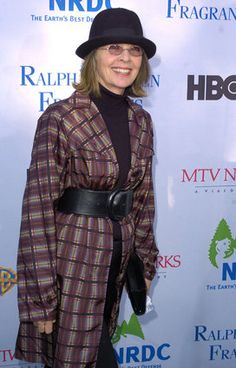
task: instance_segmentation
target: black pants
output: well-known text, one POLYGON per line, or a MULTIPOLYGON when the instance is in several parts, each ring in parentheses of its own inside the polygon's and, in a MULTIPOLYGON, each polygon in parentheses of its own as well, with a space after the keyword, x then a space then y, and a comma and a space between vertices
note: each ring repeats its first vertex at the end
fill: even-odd
POLYGON ((122 250, 122 244, 121 240, 114 240, 114 244, 110 269, 109 273, 107 289, 105 306, 104 313, 104 318, 101 337, 98 353, 97 359, 96 368, 118 368, 118 366, 108 330, 108 324, 110 319, 112 308, 117 297, 116 292, 115 282, 119 272, 121 260, 122 250))

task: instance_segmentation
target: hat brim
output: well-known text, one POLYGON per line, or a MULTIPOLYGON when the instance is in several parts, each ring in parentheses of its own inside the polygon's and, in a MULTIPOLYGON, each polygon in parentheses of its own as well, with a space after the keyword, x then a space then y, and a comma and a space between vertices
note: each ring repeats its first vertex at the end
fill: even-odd
POLYGON ((97 48, 108 44, 117 43, 125 43, 138 45, 143 48, 146 54, 148 59, 152 58, 155 55, 156 51, 156 45, 150 40, 144 37, 134 37, 136 36, 131 37, 127 35, 128 36, 119 36, 113 37, 115 36, 94 37, 94 38, 87 41, 82 44, 76 49, 76 55, 83 59, 92 51, 97 48))

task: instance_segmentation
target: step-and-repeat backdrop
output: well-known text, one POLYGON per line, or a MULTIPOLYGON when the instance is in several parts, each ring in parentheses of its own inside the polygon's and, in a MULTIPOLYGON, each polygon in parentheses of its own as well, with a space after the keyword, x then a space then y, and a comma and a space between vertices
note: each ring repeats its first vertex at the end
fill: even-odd
POLYGON ((152 72, 147 88, 149 96, 136 101, 152 114, 155 133, 155 154, 154 175, 157 210, 155 231, 160 250, 157 266, 157 274, 150 292, 155 310, 139 318, 133 314, 127 296, 123 295, 118 328, 113 340, 120 368, 236 368, 236 257, 236 72, 236 4, 235 0, 72 0, 26 0, 14 1, 2 0, 0 22, 1 53, 0 124, 0 243, 0 367, 24 367, 35 368, 40 366, 20 362, 14 359, 14 347, 18 323, 16 299, 16 259, 22 198, 35 128, 37 119, 48 105, 72 94, 72 82, 78 80, 81 60, 75 55, 76 46, 87 39, 90 26, 96 13, 103 9, 111 7, 125 7, 136 11, 141 18, 146 35, 157 43, 158 54, 151 60, 152 72))

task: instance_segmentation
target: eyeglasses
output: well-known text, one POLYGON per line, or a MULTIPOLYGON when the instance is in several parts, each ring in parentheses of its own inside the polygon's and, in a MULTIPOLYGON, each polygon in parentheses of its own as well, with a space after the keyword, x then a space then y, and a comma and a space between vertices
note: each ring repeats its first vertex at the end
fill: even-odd
POLYGON ((118 56, 122 54, 124 50, 127 50, 131 56, 133 56, 137 57, 142 55, 143 53, 143 49, 140 47, 136 45, 134 45, 129 48, 124 48, 118 44, 112 44, 105 47, 100 47, 101 50, 106 50, 112 55, 118 56))

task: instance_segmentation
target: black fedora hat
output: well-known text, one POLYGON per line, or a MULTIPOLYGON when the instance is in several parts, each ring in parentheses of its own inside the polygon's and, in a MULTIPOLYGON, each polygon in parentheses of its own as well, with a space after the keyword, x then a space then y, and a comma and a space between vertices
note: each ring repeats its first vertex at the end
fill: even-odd
POLYGON ((76 50, 76 54, 83 59, 93 50, 104 45, 114 43, 126 43, 139 45, 143 48, 148 58, 149 59, 154 56, 156 49, 156 45, 150 40, 144 37, 141 23, 139 18, 135 12, 122 8, 112 8, 104 10, 97 14, 92 23, 88 40, 80 45, 76 50))

